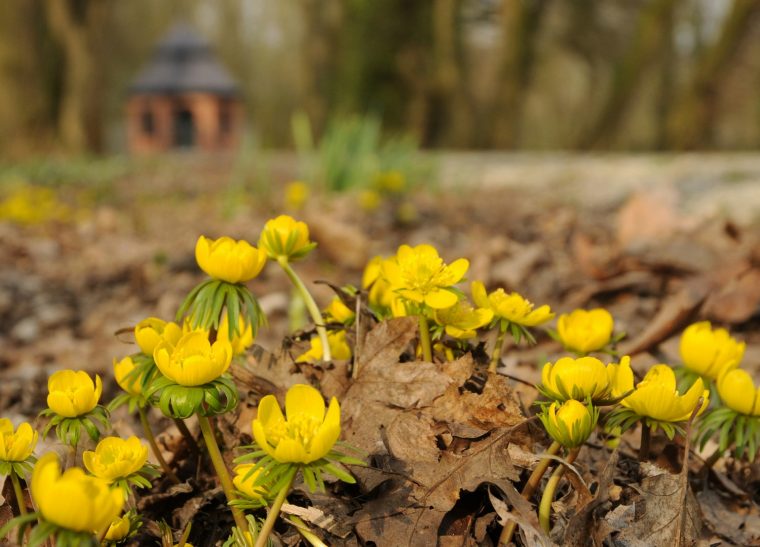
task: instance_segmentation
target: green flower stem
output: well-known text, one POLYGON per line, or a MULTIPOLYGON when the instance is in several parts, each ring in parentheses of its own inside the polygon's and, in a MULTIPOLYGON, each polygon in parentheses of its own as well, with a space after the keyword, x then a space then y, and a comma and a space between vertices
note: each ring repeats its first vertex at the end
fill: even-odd
POLYGON ((502 321, 500 325, 494 348, 492 353, 491 360, 489 364, 488 372, 496 373, 498 365, 500 361, 503 346, 507 330, 507 328, 502 321))
MULTIPOLYGON (((199 414, 198 419, 205 443, 206 443, 209 455, 228 501, 228 503, 236 499, 231 478, 222 457, 208 418, 199 414)), ((230 507, 237 527, 241 530, 247 530, 247 523, 241 510, 235 507, 230 507)))
POLYGON ((419 323, 420 344, 422 348, 423 360, 427 362, 432 362, 433 359, 432 354, 430 331, 427 319, 422 312, 418 315, 419 323))
MULTIPOLYGON (((521 493, 522 497, 526 499, 530 499, 537 489, 543 476, 548 468, 552 460, 550 457, 543 457, 540 461, 531 474, 521 493)), ((515 521, 510 521, 503 527, 499 540, 498 546, 505 546, 510 543, 516 529, 517 525, 515 521)), ((546 456, 553 456, 557 454, 561 447, 560 443, 554 441, 546 451, 546 456)))
POLYGON ((138 410, 140 419, 145 435, 154 454, 164 472, 169 479, 176 484, 180 484, 180 481, 176 475, 171 469, 164 458, 159 448, 149 423, 145 409, 139 405, 138 410))
POLYGON ((194 453, 199 454, 200 450, 196 441, 194 437, 183 420, 179 418, 173 418, 173 420, 178 429, 185 439, 188 444, 190 448, 194 453))
POLYGON ((640 461, 645 461, 649 458, 650 449, 651 427, 642 422, 641 436, 640 447, 638 456, 640 461))
MULTIPOLYGON (((551 505, 558 485, 565 471, 565 465, 559 465, 552 474, 547 484, 540 502, 539 511, 539 521, 542 528, 549 535, 550 529, 551 505)), ((569 454, 566 459, 566 464, 572 464, 576 458, 579 452, 580 448, 574 448, 569 454)))
POLYGON ((311 545, 314 547, 328 547, 320 538, 309 529, 302 519, 294 515, 289 515, 287 518, 298 531, 301 536, 311 545))
POLYGON ((308 290, 300 278, 293 269, 285 256, 280 256, 277 260, 293 284, 299 291, 314 322, 323 347, 323 361, 327 362, 331 360, 331 354, 323 317, 316 303, 308 290))
POLYGON ((10 476, 20 515, 21 516, 25 516, 27 513, 26 505, 24 495, 17 474, 11 469, 10 476))
POLYGON ((283 504, 290 490, 298 470, 294 468, 287 482, 278 493, 267 514, 267 517, 260 530, 254 547, 265 547, 279 515, 283 504))

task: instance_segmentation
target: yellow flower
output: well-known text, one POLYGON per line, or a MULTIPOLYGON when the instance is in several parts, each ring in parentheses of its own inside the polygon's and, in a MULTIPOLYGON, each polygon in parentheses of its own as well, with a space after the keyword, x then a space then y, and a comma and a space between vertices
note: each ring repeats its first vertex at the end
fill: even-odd
POLYGON ((712 331, 710 322, 705 321, 690 325, 683 333, 680 342, 680 353, 684 366, 688 369, 707 379, 716 380, 722 371, 737 368, 743 357, 745 349, 745 343, 736 341, 725 329, 719 328, 712 331))
POLYGON ((362 288, 369 289, 368 296, 368 302, 370 307, 384 309, 393 307, 395 301, 399 301, 397 305, 403 306, 387 279, 383 275, 384 266, 385 262, 396 263, 395 257, 385 258, 380 256, 376 256, 369 261, 363 273, 362 282, 362 288))
POLYGON ((95 383, 86 372, 69 370, 58 371, 51 375, 48 381, 48 387, 49 393, 47 397, 48 406, 58 415, 69 418, 80 416, 86 414, 95 408, 102 392, 102 383, 99 376, 95 374, 95 383))
POLYGON ((701 396, 703 399, 703 403, 699 411, 699 415, 706 409, 709 401, 709 391, 704 389, 703 379, 698 378, 685 394, 681 395, 677 392, 675 374, 669 366, 664 364, 659 364, 652 367, 647 373, 644 378, 636 387, 635 391, 620 403, 630 409, 639 416, 646 417, 662 422, 681 422, 689 419, 701 396))
POLYGON ((542 369, 542 390, 547 396, 559 401, 564 401, 569 399, 584 400, 590 397, 594 402, 606 399, 610 392, 610 385, 608 372, 606 367, 600 360, 593 357, 583 357, 575 359, 567 357, 563 357, 554 363, 547 362, 542 369))
POLYGON ((273 219, 269 219, 265 225, 259 240, 259 246, 270 258, 275 259, 282 257, 288 260, 293 260, 301 258, 310 252, 317 245, 309 240, 309 230, 307 225, 287 215, 281 215, 273 219))
POLYGON ((109 527, 104 539, 112 541, 118 541, 125 538, 129 534, 131 526, 130 520, 128 516, 124 515, 113 520, 109 527))
MULTIPOLYGON (((342 331, 331 331, 327 333, 328 342, 330 347, 331 357, 338 360, 345 360, 350 359, 352 354, 351 349, 346 340, 346 332, 342 331)), ((321 340, 319 336, 313 336, 310 340, 310 349, 296 359, 296 362, 316 362, 322 360, 323 356, 323 349, 321 340)))
POLYGON ((4 418, 0 418, 0 461, 11 462, 22 462, 29 458, 37 444, 38 434, 28 422, 21 422, 15 432, 12 422, 8 419, 4 418))
POLYGON ((86 475, 81 468, 68 468, 62 475, 58 456, 51 452, 41 457, 35 466, 31 481, 31 493, 35 503, 45 520, 67 529, 78 532, 98 533, 110 525, 121 512, 124 501, 123 493, 118 489, 111 489, 106 482, 101 479, 86 475))
POLYGON ((354 318, 355 312, 346 306, 338 296, 334 296, 328 307, 323 311, 328 320, 341 323, 350 323, 354 318))
POLYGON ((262 472, 261 467, 249 475, 249 472, 256 464, 241 464, 234 468, 235 475, 233 479, 233 484, 235 488, 244 494, 249 498, 255 500, 263 500, 263 497, 266 493, 266 489, 262 486, 255 486, 254 483, 262 472))
POLYGON ((142 392, 141 381, 141 377, 126 378, 134 369, 136 365, 130 356, 126 356, 120 361, 113 360, 114 375, 117 383, 124 391, 131 395, 140 395, 142 392))
POLYGON ((251 280, 260 273, 266 262, 266 254, 263 250, 257 249, 244 240, 237 241, 225 236, 215 240, 200 236, 196 244, 195 253, 197 262, 201 269, 212 278, 231 283, 242 283, 251 280))
POLYGON ((140 348, 141 352, 151 356, 156 346, 160 341, 167 325, 167 321, 154 317, 150 317, 141 321, 135 326, 134 331, 135 338, 137 343, 140 348))
POLYGON ((123 479, 138 471, 145 465, 148 455, 148 448, 134 435, 125 440, 118 437, 107 437, 101 440, 96 447, 95 451, 84 451, 83 456, 83 462, 88 471, 97 477, 111 483, 119 479, 123 479))
POLYGON ((559 406, 557 402, 553 403, 539 416, 547 431, 552 438, 566 448, 575 448, 585 443, 596 425, 597 419, 597 413, 578 401, 571 399, 559 406))
POLYGON ((220 324, 217 334, 217 339, 229 340, 232 349, 233 355, 238 355, 242 354, 253 344, 254 340, 252 329, 250 325, 246 323, 242 315, 238 315, 238 331, 230 341, 229 336, 229 322, 227 314, 225 314, 220 324))
POLYGON ((376 187, 383 191, 390 193, 400 193, 405 189, 406 181, 404 174, 398 171, 393 170, 379 174, 375 182, 376 187))
POLYGON ((719 396, 723 404, 727 407, 741 414, 749 416, 760 416, 760 388, 756 388, 752 378, 745 370, 741 369, 725 370, 718 378, 716 384, 719 396))
POLYGON ((360 206, 362 210, 369 212, 376 210, 380 206, 382 202, 382 198, 380 194, 375 190, 370 189, 366 189, 360 192, 358 201, 360 206))
POLYGON ((332 398, 326 412, 324 400, 319 391, 308 385, 298 384, 291 387, 286 394, 285 411, 284 417, 276 398, 272 395, 267 395, 260 402, 257 416, 252 423, 253 436, 260 448, 279 463, 300 463, 307 464, 327 456, 340 435, 340 407, 336 397, 332 398))
POLYGON ((434 311, 434 318, 437 323, 444 327, 446 333, 453 338, 462 339, 468 339, 476 336, 476 330, 482 327, 490 322, 493 316, 492 309, 475 308, 465 301, 459 301, 453 306, 449 308, 434 311))
POLYGON ((619 363, 612 363, 607 366, 607 372, 609 380, 610 390, 610 397, 613 399, 618 399, 630 391, 634 389, 634 376, 631 368, 629 356, 623 356, 619 363))
POLYGON ((286 207, 295 211, 302 209, 309 197, 309 187, 305 182, 299 181, 292 181, 286 185, 284 195, 284 200, 286 207))
POLYGON ((557 325, 559 339, 567 350, 579 353, 587 353, 603 349, 610 341, 612 335, 614 324, 613 318, 607 310, 601 308, 597 308, 589 311, 578 309, 568 314, 560 315, 557 325))
POLYGON ((469 262, 463 258, 457 259, 449 265, 445 264, 434 247, 430 245, 423 244, 415 247, 401 245, 398 250, 395 261, 387 260, 382 263, 382 273, 397 295, 408 301, 418 304, 424 304, 433 309, 443 309, 455 305, 459 299, 456 293, 450 289, 463 278, 469 267, 469 262))
POLYGON ((528 327, 532 327, 547 322, 555 316, 548 305, 544 305, 534 310, 534 305, 517 293, 506 294, 504 290, 500 288, 490 294, 486 293, 485 287, 482 282, 474 281, 471 286, 473 300, 478 307, 492 309, 494 317, 528 327))
POLYGON ((223 338, 218 338, 212 345, 209 341, 206 333, 202 331, 193 331, 182 336, 175 346, 165 339, 159 343, 154 352, 154 359, 158 368, 167 378, 183 386, 199 386, 213 381, 223 374, 229 367, 232 359, 232 347, 229 341, 223 338))

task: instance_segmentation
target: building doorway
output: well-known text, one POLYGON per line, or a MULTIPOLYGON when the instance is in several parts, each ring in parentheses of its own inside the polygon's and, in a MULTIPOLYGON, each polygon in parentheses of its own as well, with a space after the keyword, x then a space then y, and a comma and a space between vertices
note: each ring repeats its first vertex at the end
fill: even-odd
POLYGON ((193 116, 191 111, 187 109, 176 110, 174 116, 174 146, 181 148, 187 148, 192 147, 195 143, 195 130, 193 116))

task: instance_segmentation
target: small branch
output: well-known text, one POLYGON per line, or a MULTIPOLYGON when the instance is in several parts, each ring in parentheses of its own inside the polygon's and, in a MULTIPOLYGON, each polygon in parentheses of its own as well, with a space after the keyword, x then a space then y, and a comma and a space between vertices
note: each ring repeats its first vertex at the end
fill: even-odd
POLYGON ((646 461, 648 459, 650 451, 650 446, 651 430, 650 426, 642 422, 641 439, 639 453, 638 457, 640 462, 646 461))

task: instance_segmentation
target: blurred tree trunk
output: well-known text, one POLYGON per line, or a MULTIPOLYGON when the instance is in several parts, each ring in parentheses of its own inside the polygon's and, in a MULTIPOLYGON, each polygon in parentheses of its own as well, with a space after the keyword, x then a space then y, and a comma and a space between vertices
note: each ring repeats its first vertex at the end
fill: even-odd
POLYGON ((57 122, 58 136, 63 147, 70 152, 78 153, 87 150, 99 150, 102 146, 102 121, 100 117, 102 94, 98 84, 98 64, 95 59, 98 49, 91 33, 99 31, 101 23, 106 13, 106 2, 102 0, 47 0, 45 4, 47 20, 51 33, 61 48, 63 60, 62 85, 57 122))
POLYGON ((672 149, 692 149, 710 146, 715 117, 717 97, 720 89, 720 85, 726 72, 731 69, 738 54, 751 35, 750 29, 757 23, 760 10, 760 0, 735 0, 724 22, 717 40, 710 46, 706 47, 696 67, 692 80, 678 97, 668 119, 668 143, 672 149))
POLYGON ((429 135, 424 139, 434 145, 461 147, 469 143, 472 131, 471 122, 473 118, 471 106, 466 94, 464 83, 465 78, 462 60, 461 24, 460 17, 462 0, 435 0, 433 6, 433 39, 434 73, 429 100, 431 104, 428 128, 429 135))
POLYGON ((332 106, 342 98, 337 96, 336 82, 337 65, 339 58, 340 33, 343 17, 341 2, 334 0, 301 0, 301 5, 306 31, 303 50, 304 54, 304 107, 315 135, 320 135, 324 132, 332 106))
POLYGON ((654 63, 659 60, 662 51, 671 39, 673 13, 679 0, 651 0, 642 11, 636 28, 633 33, 631 42, 623 56, 615 65, 612 80, 611 89, 596 121, 578 143, 579 148, 609 148, 624 119, 630 105, 636 96, 640 84, 645 81, 645 74, 654 63))
POLYGON ((503 40, 502 44, 500 77, 497 84, 499 88, 492 111, 492 126, 485 129, 486 141, 480 144, 506 148, 513 148, 519 145, 525 98, 534 73, 537 40, 542 19, 546 11, 548 0, 503 0, 502 5, 501 21, 503 40))

